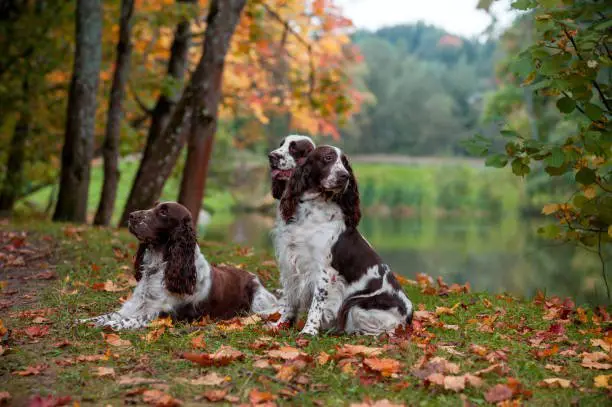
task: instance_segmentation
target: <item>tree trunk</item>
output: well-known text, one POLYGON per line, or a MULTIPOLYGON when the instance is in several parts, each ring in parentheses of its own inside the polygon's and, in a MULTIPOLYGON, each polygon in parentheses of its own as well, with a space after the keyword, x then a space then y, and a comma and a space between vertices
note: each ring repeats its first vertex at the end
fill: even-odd
MULTIPOLYGON (((7 217, 11 215, 13 207, 20 194, 23 183, 23 171, 25 155, 25 147, 26 141, 29 136, 31 116, 27 109, 30 107, 26 104, 16 124, 12 139, 10 145, 8 154, 7 171, 2 185, 0 188, 0 217, 7 217)), ((24 96, 27 97, 27 85, 24 79, 24 96)))
POLYGON ((134 0, 122 0, 121 9, 119 40, 117 46, 117 55, 107 117, 107 125, 103 148, 104 168, 104 181, 99 206, 93 223, 97 225, 109 225, 113 213, 120 174, 118 166, 121 122, 122 116, 122 103, 125 93, 125 89, 129 74, 131 51, 132 46, 130 41, 131 27, 131 19, 134 7, 134 0))
POLYGON ((101 60, 102 15, 101 0, 78 0, 76 14, 76 52, 69 96, 65 137, 62 153, 62 161, 59 196, 53 219, 55 221, 70 221, 82 223, 86 221, 91 159, 93 152, 95 117, 97 104, 96 97, 99 81, 99 75, 101 60))
MULTIPOLYGON (((134 210, 146 208, 152 205, 144 187, 150 184, 156 176, 155 172, 150 171, 154 164, 164 157, 166 152, 159 148, 158 141, 169 120, 178 98, 173 95, 168 95, 161 93, 152 112, 152 118, 143 155, 119 225, 126 225, 128 214, 134 210)), ((187 68, 187 60, 190 43, 190 21, 182 21, 177 26, 174 37, 168 67, 168 74, 178 82, 182 82, 187 68)), ((194 3, 198 0, 177 0, 186 3, 194 3)))
MULTIPOLYGON (((154 145, 159 153, 157 159, 141 165, 143 173, 147 175, 147 180, 138 185, 139 207, 127 205, 122 218, 122 224, 126 223, 130 211, 151 206, 160 195, 164 184, 175 164, 188 132, 194 136, 189 139, 204 143, 208 135, 214 135, 216 124, 222 76, 225 58, 235 29, 246 0, 213 0, 210 4, 202 56, 193 74, 166 127, 154 145)), ((204 157, 197 157, 198 161, 204 157)))

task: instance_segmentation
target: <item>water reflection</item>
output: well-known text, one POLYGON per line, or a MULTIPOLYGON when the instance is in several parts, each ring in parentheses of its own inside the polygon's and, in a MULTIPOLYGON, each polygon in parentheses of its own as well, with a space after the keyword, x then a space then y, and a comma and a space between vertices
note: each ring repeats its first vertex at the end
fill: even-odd
MULTIPOLYGON (((506 218, 494 220, 465 217, 441 218, 432 217, 387 218, 364 217, 360 227, 361 231, 396 272, 412 278, 420 271, 435 277, 442 276, 447 283, 470 281, 474 290, 483 290, 494 293, 505 292, 532 297, 539 288, 551 295, 570 296, 578 303, 606 304, 605 288, 601 275, 601 265, 596 255, 571 245, 540 239, 535 232, 542 221, 534 219, 506 218)), ((254 214, 247 214, 236 217, 230 225, 218 225, 213 221, 206 233, 206 238, 237 243, 272 252, 270 233, 273 223, 273 218, 254 214)))

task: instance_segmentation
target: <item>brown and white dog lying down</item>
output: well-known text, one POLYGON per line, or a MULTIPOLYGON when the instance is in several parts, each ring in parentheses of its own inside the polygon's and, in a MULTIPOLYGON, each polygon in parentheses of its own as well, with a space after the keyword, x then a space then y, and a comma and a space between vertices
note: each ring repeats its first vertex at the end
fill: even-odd
POLYGON ((283 293, 281 315, 277 327, 293 323, 299 311, 308 310, 308 317, 301 334, 317 335, 320 329, 329 329, 348 333, 372 335, 391 333, 398 327, 410 324, 412 318, 413 306, 390 269, 357 229, 361 216, 358 186, 347 158, 340 149, 330 146, 319 146, 294 170, 280 202, 281 220, 276 222, 275 243, 283 293))
POLYGON ((192 224, 192 218, 188 209, 175 202, 158 203, 154 208, 131 213, 129 219, 129 231, 140 241, 134 265, 135 278, 138 282, 131 297, 118 311, 80 321, 101 326, 106 326, 116 330, 146 327, 153 320, 161 316, 170 316, 176 320, 195 320, 207 315, 214 319, 228 319, 237 315, 249 313, 271 314, 279 310, 276 297, 267 291, 255 275, 241 269, 225 266, 210 265, 200 251, 192 224))

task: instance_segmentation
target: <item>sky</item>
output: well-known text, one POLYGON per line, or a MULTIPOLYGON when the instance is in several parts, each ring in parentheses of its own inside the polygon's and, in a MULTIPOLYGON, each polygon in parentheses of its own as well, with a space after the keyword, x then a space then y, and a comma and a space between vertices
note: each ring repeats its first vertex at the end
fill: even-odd
MULTIPOLYGON (((479 0, 337 0, 335 1, 343 10, 345 16, 353 20, 354 25, 358 28, 375 29, 385 26, 422 21, 444 29, 452 34, 470 37, 478 36, 487 28, 491 21, 491 17, 484 11, 475 8, 479 0)), ((510 0, 498 0, 493 3, 492 11, 497 16, 499 27, 507 27, 511 22, 515 13, 509 11, 510 0)))

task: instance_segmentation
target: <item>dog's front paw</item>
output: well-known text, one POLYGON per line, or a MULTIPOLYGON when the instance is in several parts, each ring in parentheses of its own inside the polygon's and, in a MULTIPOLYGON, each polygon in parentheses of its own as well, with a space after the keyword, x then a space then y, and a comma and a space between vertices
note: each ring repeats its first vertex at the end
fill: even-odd
POLYGON ((299 335, 306 336, 317 336, 319 332, 317 328, 313 326, 306 325, 300 332, 299 335))

